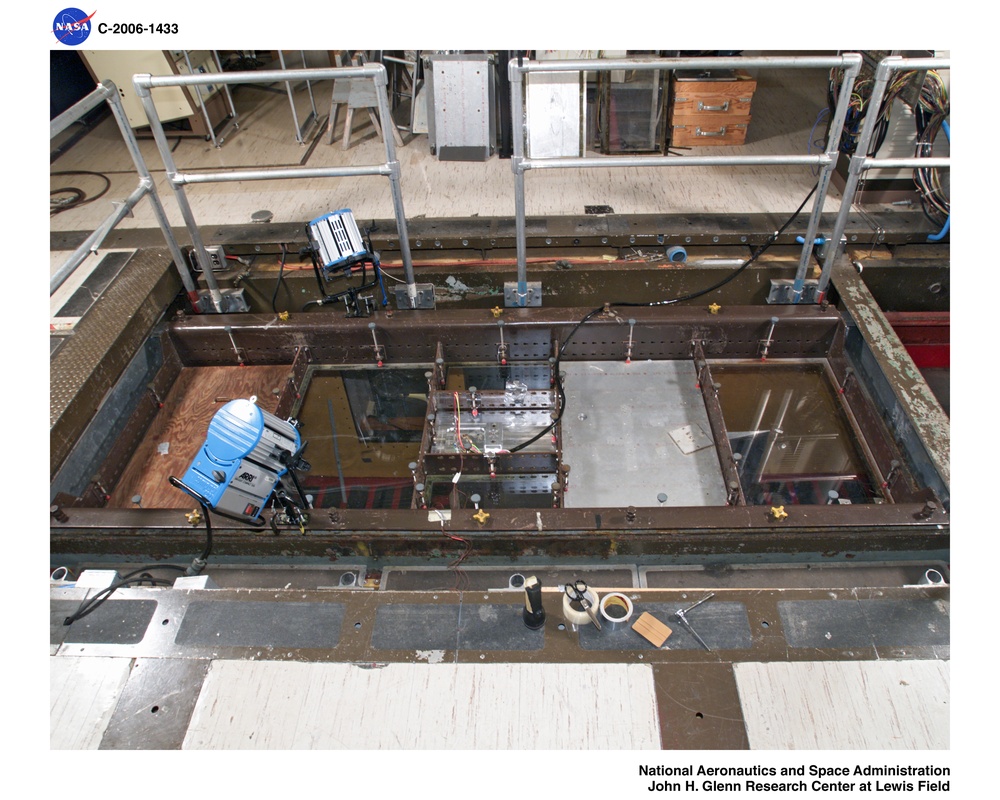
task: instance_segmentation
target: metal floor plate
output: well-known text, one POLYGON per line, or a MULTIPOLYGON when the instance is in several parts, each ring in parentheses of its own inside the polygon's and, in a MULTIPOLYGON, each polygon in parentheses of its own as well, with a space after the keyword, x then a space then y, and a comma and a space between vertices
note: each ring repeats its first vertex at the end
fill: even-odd
POLYGON ((726 505, 726 491, 714 445, 684 453, 670 433, 688 426, 707 435, 711 429, 691 361, 640 361, 632 362, 565 362, 566 409, 562 425, 565 463, 571 466, 570 490, 565 496, 566 507, 637 507, 726 505), (661 504, 658 495, 667 495, 661 504))
POLYGON ((789 646, 793 648, 928 646, 948 646, 950 639, 950 620, 946 601, 926 598, 916 598, 912 600, 844 600, 782 601, 777 604, 789 646))
POLYGON ((485 650, 506 651, 543 649, 544 632, 528 630, 523 623, 520 606, 507 604, 438 605, 416 604, 400 604, 378 608, 372 639, 373 648, 390 650, 485 650))
POLYGON ((234 646, 267 646, 283 648, 333 648, 338 644, 344 617, 344 605, 340 603, 312 603, 222 600, 218 601, 193 601, 188 607, 175 640, 180 645, 234 646))
MULTIPOLYGON (((689 620, 692 626, 712 650, 748 649, 753 643, 745 605, 737 602, 713 602, 701 606, 691 614, 689 620)), ((599 632, 593 625, 582 626, 579 633, 581 647, 587 650, 628 650, 659 649, 630 628, 637 617, 633 617, 628 623, 613 630, 606 623, 599 632)), ((643 606, 643 611, 648 612, 672 629, 672 633, 664 645, 664 649, 677 650, 702 650, 702 645, 672 616, 681 606, 676 604, 648 603, 643 606)))
POLYGON ((92 612, 68 626, 63 626, 63 619, 74 613, 80 606, 80 601, 54 601, 50 607, 50 640, 54 642, 60 640, 68 643, 135 644, 143 639, 158 604, 152 600, 108 600, 95 608, 92 612))

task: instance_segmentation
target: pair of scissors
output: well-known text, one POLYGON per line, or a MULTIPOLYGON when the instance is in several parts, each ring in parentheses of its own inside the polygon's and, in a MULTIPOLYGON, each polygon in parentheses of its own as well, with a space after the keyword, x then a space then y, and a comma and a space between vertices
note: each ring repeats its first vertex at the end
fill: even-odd
POLYGON ((565 585, 565 592, 571 601, 579 603, 587 613, 598 630, 601 630, 601 624, 591 602, 586 595, 588 588, 587 584, 582 580, 579 579, 565 585))

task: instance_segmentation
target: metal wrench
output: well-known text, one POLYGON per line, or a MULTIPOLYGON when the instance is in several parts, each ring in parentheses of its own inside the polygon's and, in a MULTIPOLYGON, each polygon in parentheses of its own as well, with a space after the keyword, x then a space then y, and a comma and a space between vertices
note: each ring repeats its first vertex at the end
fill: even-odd
POLYGON ((695 608, 713 597, 715 593, 711 592, 703 598, 686 608, 680 609, 675 612, 674 616, 697 641, 707 651, 711 652, 711 649, 698 633, 693 628, 686 615, 695 608))

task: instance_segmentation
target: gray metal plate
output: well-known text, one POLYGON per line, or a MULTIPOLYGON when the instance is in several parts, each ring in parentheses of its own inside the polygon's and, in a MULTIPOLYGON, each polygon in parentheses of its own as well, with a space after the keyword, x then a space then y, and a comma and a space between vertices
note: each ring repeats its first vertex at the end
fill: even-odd
MULTIPOLYGON (((95 304, 105 290, 118 275, 134 254, 135 250, 107 252, 97 260, 79 286, 52 315, 51 323, 57 328, 71 327, 80 318, 95 304)), ((80 270, 85 270, 87 265, 81 265, 80 270)))
POLYGON ((544 631, 531 631, 525 627, 522 617, 522 606, 518 604, 432 605, 405 604, 379 607, 371 640, 374 648, 390 650, 541 650, 544 642, 544 631))
MULTIPOLYGON (((64 633, 62 640, 68 643, 118 644, 135 644, 142 640, 157 606, 157 602, 152 600, 107 600, 88 615, 68 626, 63 626, 64 633)), ((57 641, 58 627, 62 625, 63 619, 76 611, 80 605, 79 601, 52 601, 50 608, 51 618, 50 633, 53 642, 57 641)))
MULTIPOLYGON (((666 642, 663 648, 673 650, 705 650, 699 643, 672 614, 685 605, 658 603, 649 603, 636 608, 630 621, 613 631, 605 624, 599 632, 593 625, 582 626, 579 632, 580 646, 588 650, 656 650, 653 644, 632 630, 631 626, 643 612, 648 612, 672 629, 673 633, 666 642)), ((748 649, 753 644, 745 604, 736 602, 716 602, 710 601, 696 608, 688 617, 691 625, 713 650, 748 649)))
POLYGON ((402 310, 425 309, 431 309, 435 308, 435 301, 434 288, 433 284, 425 283, 415 284, 416 290, 416 295, 412 303, 409 296, 407 286, 396 286, 395 290, 395 296, 398 309, 402 310))
POLYGON ((334 648, 338 644, 345 611, 343 603, 314 603, 220 600, 216 601, 192 601, 188 607, 175 640, 177 645, 238 646, 266 646, 296 648, 334 648))
POLYGON ((518 282, 504 282, 504 295, 505 307, 541 307, 542 303, 542 287, 540 281, 527 282, 523 305, 518 290, 518 282))
MULTIPOLYGON (((715 446, 684 454, 671 437, 669 432, 685 425, 699 426, 705 432, 712 431, 691 361, 634 361, 627 365, 624 359, 629 328, 625 324, 614 329, 622 338, 621 362, 564 362, 566 403, 562 426, 565 462, 571 466, 570 488, 565 497, 565 507, 659 507, 658 494, 665 493, 667 506, 725 506, 726 492, 715 446)), ((637 326, 634 340, 642 336, 637 326)))
POLYGON ((787 642, 794 648, 906 647, 949 645, 950 639, 950 621, 947 603, 926 597, 910 600, 862 600, 784 601, 777 603, 787 642))
MULTIPOLYGON (((771 287, 766 301, 770 304, 794 304, 794 281, 790 279, 771 279, 771 287)), ((802 288, 799 303, 806 304, 813 304, 817 302, 818 280, 805 280, 802 288)))
POLYGON ((206 659, 153 658, 136 660, 131 670, 100 744, 100 749, 128 750, 145 749, 180 749, 204 680, 212 662, 206 659))

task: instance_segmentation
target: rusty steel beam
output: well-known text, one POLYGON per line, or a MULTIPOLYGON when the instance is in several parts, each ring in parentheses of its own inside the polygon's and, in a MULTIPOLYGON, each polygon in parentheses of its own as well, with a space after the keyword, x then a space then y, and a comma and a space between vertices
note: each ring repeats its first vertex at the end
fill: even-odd
MULTIPOLYGON (((385 365, 433 365, 442 344, 449 363, 495 361, 498 341, 496 320, 488 310, 437 310, 433 316, 381 313, 367 319, 348 319, 339 314, 293 314, 286 322, 276 321, 274 315, 212 316, 189 317, 173 324, 171 331, 186 366, 224 366, 234 364, 228 328, 238 337, 248 364, 291 363, 299 346, 308 346, 314 363, 333 366, 371 364, 372 337, 368 322, 376 319, 380 344, 385 348, 385 365)), ((835 309, 818 306, 729 307, 714 315, 704 306, 628 309, 648 334, 635 344, 652 358, 690 359, 690 341, 701 340, 707 358, 757 358, 760 332, 772 315, 781 318, 771 350, 771 357, 825 358, 841 319, 835 309)), ((553 341, 564 339, 590 308, 510 309, 504 315, 504 334, 512 361, 544 361, 554 356, 553 341)), ((617 318, 598 316, 577 330, 561 359, 569 361, 617 358, 617 318)))
POLYGON ((727 489, 727 502, 731 505, 746 506, 746 501, 738 468, 729 439, 720 402, 718 398, 718 387, 713 378, 700 341, 693 341, 692 346, 694 363, 698 380, 698 387, 702 394, 720 466, 727 489))

